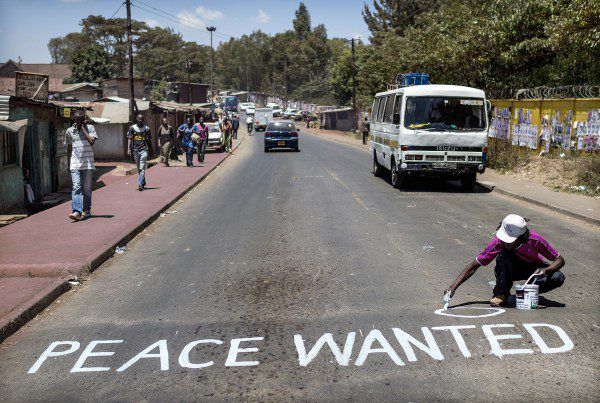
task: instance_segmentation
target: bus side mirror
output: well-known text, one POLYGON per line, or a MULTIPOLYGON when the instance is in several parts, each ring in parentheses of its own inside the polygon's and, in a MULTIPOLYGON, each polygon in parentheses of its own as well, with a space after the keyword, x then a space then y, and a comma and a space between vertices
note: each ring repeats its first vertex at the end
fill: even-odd
POLYGON ((393 124, 399 125, 400 123, 400 114, 396 113, 394 113, 393 116, 393 124))

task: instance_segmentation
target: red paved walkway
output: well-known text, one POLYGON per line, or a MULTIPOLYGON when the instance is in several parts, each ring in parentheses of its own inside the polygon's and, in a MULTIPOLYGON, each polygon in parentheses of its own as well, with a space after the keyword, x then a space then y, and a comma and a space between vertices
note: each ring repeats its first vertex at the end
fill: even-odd
POLYGON ((160 164, 151 168, 147 172, 148 189, 142 192, 137 191, 137 175, 129 175, 107 186, 93 192, 92 203, 93 218, 78 222, 73 222, 67 218, 71 210, 70 201, 0 229, 0 277, 13 276, 57 277, 81 274, 93 269, 113 253, 116 246, 121 245, 132 237, 132 230, 141 228, 167 207, 183 193, 193 186, 227 156, 223 153, 207 153, 204 167, 196 166, 192 168, 181 166, 164 167, 160 164))

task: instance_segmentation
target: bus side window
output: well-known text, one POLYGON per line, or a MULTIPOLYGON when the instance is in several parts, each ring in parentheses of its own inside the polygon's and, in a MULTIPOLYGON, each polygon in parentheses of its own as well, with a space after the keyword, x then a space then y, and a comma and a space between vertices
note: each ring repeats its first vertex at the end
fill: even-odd
POLYGON ((387 100, 385 110, 384 118, 384 122, 387 123, 392 123, 393 111, 394 97, 393 95, 386 96, 387 100))
POLYGON ((401 107, 402 95, 398 94, 395 98, 393 113, 393 124, 399 125, 400 123, 400 111, 401 107))
POLYGON ((386 110, 386 101, 387 97, 381 97, 380 100, 378 114, 377 118, 377 122, 382 122, 385 120, 383 119, 385 108, 386 110))
POLYGON ((376 121, 376 118, 378 114, 378 112, 380 101, 381 98, 375 98, 373 106, 373 110, 371 115, 371 119, 372 121, 376 121))

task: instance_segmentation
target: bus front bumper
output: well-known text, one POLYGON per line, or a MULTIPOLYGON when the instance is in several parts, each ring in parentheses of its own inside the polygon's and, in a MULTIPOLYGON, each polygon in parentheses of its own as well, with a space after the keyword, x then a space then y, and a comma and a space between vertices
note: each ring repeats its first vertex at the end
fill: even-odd
POLYGON ((440 162, 402 162, 399 167, 399 171, 415 176, 429 176, 452 177, 458 177, 462 175, 476 173, 485 173, 485 164, 479 163, 472 163, 440 162))

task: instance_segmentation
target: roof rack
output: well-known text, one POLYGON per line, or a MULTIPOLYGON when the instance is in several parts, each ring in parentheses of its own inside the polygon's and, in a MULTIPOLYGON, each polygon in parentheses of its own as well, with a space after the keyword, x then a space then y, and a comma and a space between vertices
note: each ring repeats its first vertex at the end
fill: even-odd
POLYGON ((425 73, 405 73, 403 74, 398 74, 394 83, 387 85, 388 90, 398 89, 398 88, 417 85, 426 85, 430 83, 429 79, 429 75, 425 73))

